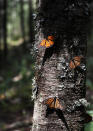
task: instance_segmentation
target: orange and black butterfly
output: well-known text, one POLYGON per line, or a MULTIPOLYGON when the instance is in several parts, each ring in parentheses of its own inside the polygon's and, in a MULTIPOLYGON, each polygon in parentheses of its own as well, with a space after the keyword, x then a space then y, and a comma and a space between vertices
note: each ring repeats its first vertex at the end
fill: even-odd
POLYGON ((75 69, 78 65, 79 67, 81 63, 81 59, 84 57, 80 56, 77 56, 75 57, 70 61, 69 66, 71 69, 75 69))
POLYGON ((55 97, 54 98, 50 98, 46 100, 45 99, 45 103, 47 106, 48 107, 52 109, 58 109, 62 110, 63 108, 60 104, 59 99, 55 97))
POLYGON ((40 45, 45 47, 48 48, 54 45, 54 37, 52 36, 48 36, 48 39, 45 39, 41 41, 40 45))

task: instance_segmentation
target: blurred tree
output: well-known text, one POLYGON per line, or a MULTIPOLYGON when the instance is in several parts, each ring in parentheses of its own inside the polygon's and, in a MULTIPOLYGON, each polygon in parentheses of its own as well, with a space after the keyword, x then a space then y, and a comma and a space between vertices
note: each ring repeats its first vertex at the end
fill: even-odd
POLYGON ((6 59, 8 48, 7 47, 7 0, 1 0, 0 3, 0 42, 1 48, 3 43, 4 47, 3 45, 4 52, 4 57, 5 59, 2 60, 5 60, 6 59))
POLYGON ((24 18, 24 0, 20 0, 20 21, 22 34, 23 40, 24 40, 23 44, 24 50, 26 47, 26 42, 25 35, 26 37, 25 33, 25 29, 24 18))
MULTIPOLYGON (((3 4, 3 0, 1 0, 0 3, 0 51, 1 49, 2 37, 2 12, 3 4)), ((1 54, 1 50, 0 53, 1 54)), ((1 55, 0 56, 1 58, 1 55)))
POLYGON ((5 60, 8 52, 7 41, 7 0, 4 0, 4 12, 3 25, 3 31, 4 29, 3 34, 3 38, 4 36, 3 40, 4 38, 4 54, 5 60))
MULTIPOLYGON (((85 119, 85 109, 82 103, 85 99, 86 85, 85 87, 86 73, 86 67, 85 69, 86 64, 85 60, 86 56, 87 38, 86 33, 87 35, 86 25, 89 15, 88 9, 87 2, 83 0, 76 0, 78 1, 68 0, 39 0, 38 3, 38 11, 37 22, 36 26, 37 26, 36 45, 35 49, 37 50, 36 67, 37 71, 36 72, 36 78, 35 76, 36 84, 34 83, 35 87, 34 92, 36 94, 36 98, 34 107, 33 124, 32 131, 68 131, 79 131, 84 130, 83 126, 84 126, 83 120, 85 119), (48 48, 44 47, 40 47, 41 40, 43 39, 47 39, 49 35, 54 36, 54 44, 53 46, 48 48), (50 105, 55 107, 51 109, 51 107, 45 102, 50 99, 48 98, 54 98, 54 100, 59 99, 59 103, 55 103, 57 102, 55 101, 52 103, 50 100, 50 105), (82 56, 82 60, 77 59, 79 60, 74 61, 73 57, 75 57, 76 56, 82 56), (76 67, 76 61, 78 61, 80 65, 76 67), (72 65, 74 65, 74 68, 72 68, 72 65)), ((45 43, 42 44, 46 44, 46 41, 45 43)))
POLYGON ((29 21, 28 19, 29 23, 29 39, 30 43, 32 43, 34 39, 34 27, 33 18, 32 14, 33 16, 32 4, 32 0, 28 0, 29 8, 29 19, 28 17, 29 21))

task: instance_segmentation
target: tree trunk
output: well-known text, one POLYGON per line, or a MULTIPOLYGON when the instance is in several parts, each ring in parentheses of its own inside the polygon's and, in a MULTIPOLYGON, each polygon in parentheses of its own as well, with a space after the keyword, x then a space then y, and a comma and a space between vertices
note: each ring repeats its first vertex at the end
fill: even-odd
MULTIPOLYGON (((8 49, 7 44, 7 0, 3 0, 5 1, 1 0, 0 3, 0 46, 3 47, 3 52, 4 53, 0 55, 2 55, 2 59, 5 60, 7 56, 8 49), (3 57, 4 55, 4 59, 3 57), (2 45, 3 43, 3 46, 2 45)), ((0 51, 0 53, 1 53, 1 52, 0 51)))
POLYGON ((29 8, 29 16, 28 20, 29 28, 29 41, 31 44, 31 46, 34 39, 34 27, 33 18, 32 14, 33 16, 32 5, 32 0, 28 0, 29 8))
POLYGON ((20 21, 22 34, 22 37, 24 41, 23 42, 23 47, 25 51, 26 45, 25 32, 25 28, 24 17, 24 0, 20 0, 20 21))
POLYGON ((0 3, 0 61, 2 58, 2 54, 1 50, 2 44, 1 46, 2 42, 2 21, 3 13, 2 15, 3 5, 3 0, 1 0, 0 3))
POLYGON ((7 42, 7 0, 4 0, 4 12, 3 25, 3 31, 4 29, 3 33, 4 47, 4 58, 6 59, 8 51, 7 42))
POLYGON ((86 56, 87 40, 87 36, 86 23, 88 19, 88 9, 87 4, 86 2, 82 0, 78 1, 60 0, 39 0, 38 5, 37 28, 38 33, 36 36, 36 42, 35 49, 37 50, 36 67, 36 74, 35 78, 37 90, 34 108, 33 123, 32 131, 79 131, 83 130, 84 123, 83 122, 85 114, 85 109, 82 103, 84 102, 86 89, 85 83, 86 77, 86 56), (59 98, 60 103, 63 108, 62 110, 50 109, 46 107, 45 101, 49 98, 56 98, 54 97, 59 98), (55 41, 53 46, 49 48, 41 47, 40 48, 40 44, 43 39, 48 39, 46 38, 51 35, 54 36, 55 41), (80 60, 80 65, 76 67, 73 69, 71 68, 69 63, 72 61, 75 56, 78 56, 83 58, 81 62, 80 60))

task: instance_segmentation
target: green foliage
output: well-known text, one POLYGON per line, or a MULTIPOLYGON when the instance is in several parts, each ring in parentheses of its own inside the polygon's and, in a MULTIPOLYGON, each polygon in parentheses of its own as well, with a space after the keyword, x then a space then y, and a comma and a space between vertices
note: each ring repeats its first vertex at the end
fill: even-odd
POLYGON ((85 130, 83 131, 93 131, 93 122, 91 122, 85 125, 85 130))
MULTIPOLYGON (((7 17, 8 21, 7 27, 8 29, 8 39, 13 40, 19 40, 20 38, 21 36, 22 38, 21 25, 21 21, 20 23, 21 19, 21 16, 20 18, 21 13, 20 8, 20 1, 12 1, 8 0, 8 10, 7 8, 8 19, 7 17)), ((26 37, 28 37, 28 33, 29 29, 28 23, 29 15, 28 16, 29 12, 29 5, 27 0, 25 3, 24 1, 24 7, 23 5, 24 12, 23 16, 24 14, 24 21, 25 31, 26 37)))
POLYGON ((8 58, 8 62, 9 60, 8 66, 3 70, 2 70, 1 74, 2 80, 0 86, 0 94, 5 94, 6 99, 15 98, 13 97, 29 98, 31 97, 31 88, 32 80, 34 73, 34 61, 31 57, 31 55, 27 53, 25 54, 24 55, 20 49, 19 51, 21 52, 17 54, 19 55, 16 55, 16 50, 15 52, 11 52, 10 56, 8 58))
POLYGON ((86 112, 88 113, 88 114, 93 117, 93 110, 90 110, 86 112))

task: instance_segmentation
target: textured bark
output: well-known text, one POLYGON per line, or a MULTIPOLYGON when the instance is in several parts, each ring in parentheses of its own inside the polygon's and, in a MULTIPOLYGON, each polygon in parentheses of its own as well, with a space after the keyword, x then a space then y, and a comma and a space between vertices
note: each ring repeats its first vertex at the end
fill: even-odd
POLYGON ((79 131, 83 130, 84 123, 82 122, 85 112, 84 106, 81 103, 85 97, 85 93, 86 89, 85 85, 86 75, 86 69, 85 65, 87 43, 86 34, 87 32, 86 27, 86 23, 88 19, 88 8, 86 3, 82 0, 79 1, 81 2, 76 1, 62 0, 39 0, 38 7, 37 25, 38 33, 36 36, 36 40, 35 49, 37 50, 36 67, 36 75, 35 77, 37 89, 37 96, 35 100, 32 131, 79 131), (46 100, 47 99, 53 97, 58 97, 60 101, 60 102, 64 109, 62 111, 58 111, 54 110, 48 112, 46 105, 42 102, 46 100), (46 49, 39 46, 40 43, 42 39, 46 38, 50 35, 53 35, 55 38, 55 42, 54 46, 51 47, 46 49), (74 56, 83 56, 84 60, 82 61, 80 66, 74 69, 70 69, 69 65, 70 61, 74 56))

